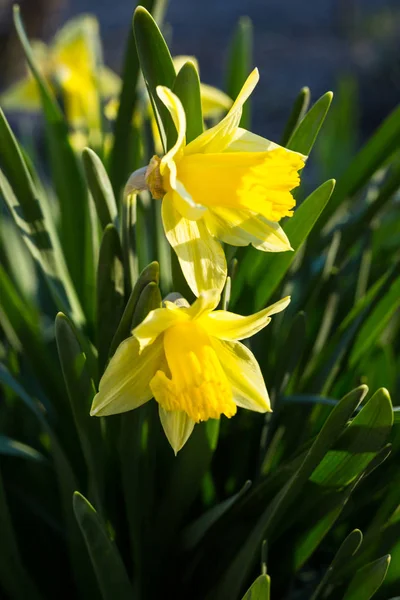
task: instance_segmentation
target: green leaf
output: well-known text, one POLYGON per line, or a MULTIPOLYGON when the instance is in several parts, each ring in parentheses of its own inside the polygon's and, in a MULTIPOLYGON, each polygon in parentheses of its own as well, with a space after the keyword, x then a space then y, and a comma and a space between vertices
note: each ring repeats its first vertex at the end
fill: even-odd
POLYGON ((392 317, 396 312, 400 306, 400 276, 391 285, 389 289, 366 320, 358 334, 349 359, 350 367, 354 367, 364 354, 368 353, 377 341, 392 317))
POLYGON ((101 244, 97 276, 97 343, 99 366, 99 374, 103 373, 105 367, 108 359, 110 347, 114 336, 120 323, 124 308, 124 279, 122 259, 122 251, 118 233, 114 225, 109 224, 105 227, 101 244))
POLYGON ((165 150, 171 148, 176 139, 176 130, 170 114, 168 110, 159 98, 156 91, 157 85, 164 85, 172 90, 174 84, 176 75, 172 58, 167 45, 155 21, 148 11, 144 7, 140 6, 136 8, 133 19, 133 27, 138 55, 141 68, 150 96, 152 103, 156 108, 155 114, 160 116, 162 126, 158 123, 161 137, 165 150))
POLYGON ((291 150, 296 151, 308 156, 312 148, 328 112, 333 96, 333 92, 327 92, 321 97, 320 97, 298 125, 291 136, 287 144, 287 148, 291 150))
POLYGON ((223 577, 218 588, 221 600, 226 600, 237 597, 252 566, 263 539, 268 539, 290 506, 295 500, 314 470, 332 446, 344 428, 348 420, 365 396, 368 390, 367 386, 360 386, 345 396, 332 411, 300 466, 274 499, 264 510, 250 534, 244 542, 223 577))
POLYGON ((27 302, 21 297, 7 273, 0 264, 1 309, 0 314, 0 321, 11 344, 18 353, 23 351, 41 383, 45 392, 50 397, 63 398, 62 394, 57 395, 61 382, 55 369, 56 364, 44 343, 40 329, 39 317, 27 302))
POLYGON ((359 241, 359 231, 367 231, 376 216, 381 212, 396 193, 400 186, 400 163, 396 162, 393 166, 384 182, 380 187, 376 197, 364 206, 353 219, 346 223, 342 230, 342 238, 340 248, 340 256, 345 258, 348 253, 350 248, 359 241))
POLYGON ((71 276, 80 297, 82 297, 85 287, 86 272, 82 267, 82 258, 85 254, 86 244, 88 213, 88 197, 83 176, 78 163, 77 158, 69 142, 68 133, 68 127, 59 107, 50 88, 38 68, 21 20, 19 6, 14 5, 14 21, 17 33, 25 54, 29 68, 39 88, 46 125, 49 148, 49 157, 58 198, 60 203, 61 221, 60 233, 62 245, 71 276))
POLYGON ((40 600, 41 596, 35 586, 24 566, 21 560, 17 541, 9 510, 2 478, 0 471, 0 528, 1 532, 0 541, 0 551, 1 555, 0 566, 0 582, 2 587, 13 600, 24 600, 27 598, 34 600, 40 600))
POLYGON ((142 291, 137 302, 132 318, 131 329, 133 329, 142 322, 149 312, 161 307, 162 300, 158 284, 151 280, 142 291))
MULTIPOLYGON (((233 99, 237 97, 251 70, 253 61, 253 29, 252 22, 249 17, 245 16, 240 18, 234 33, 230 46, 228 60, 226 89, 229 96, 233 99)), ((251 123, 251 105, 250 100, 247 100, 243 108, 240 126, 248 130, 251 123)))
POLYGON ((353 557, 360 547, 363 540, 362 532, 358 529, 355 529, 348 535, 342 543, 333 560, 312 596, 310 600, 316 600, 319 598, 320 594, 330 581, 333 573, 353 557))
POLYGON ((182 67, 177 75, 173 88, 173 92, 178 96, 182 103, 186 117, 186 143, 188 144, 203 132, 203 120, 201 100, 199 75, 193 61, 187 61, 182 67))
POLYGON ((168 483, 165 488, 164 496, 160 502, 159 513, 157 522, 162 534, 162 541, 160 541, 166 549, 174 536, 176 531, 199 492, 203 478, 209 468, 218 440, 220 424, 219 420, 208 419, 210 420, 197 424, 185 445, 174 460, 168 483), (183 480, 185 485, 180 485, 183 480))
MULTIPOLYGON (((138 82, 140 70, 139 62, 133 30, 130 28, 126 46, 122 71, 122 85, 117 116, 114 126, 113 144, 109 160, 109 172, 115 196, 119 202, 120 195, 131 171, 139 168, 137 152, 132 156, 132 151, 134 131, 132 124, 135 107, 137 103, 138 89, 138 82)), ((166 0, 142 0, 142 5, 153 13, 159 10, 166 0)))
POLYGON ((300 206, 295 212, 294 216, 285 222, 284 229, 295 252, 285 252, 277 255, 265 254, 250 248, 239 268, 236 277, 233 282, 232 302, 236 302, 245 281, 252 285, 257 282, 254 298, 254 310, 260 310, 267 302, 285 275, 307 237, 330 199, 335 184, 335 180, 329 180, 316 189, 300 206))
POLYGON ((370 563, 358 570, 351 582, 342 600, 370 600, 383 583, 390 563, 390 555, 386 555, 373 562, 370 563))
POLYGON ((243 597, 242 600, 270 600, 270 576, 262 574, 257 578, 249 589, 243 597))
POLYGON ((96 511, 86 498, 76 491, 73 496, 73 507, 76 518, 83 535, 87 548, 99 585, 103 600, 132 600, 133 591, 121 558, 114 543, 110 540, 105 527, 98 515, 96 511))
POLYGON ((4 435, 0 435, 0 454, 3 455, 12 456, 22 458, 36 462, 46 462, 46 458, 39 452, 33 448, 27 445, 9 437, 4 435))
POLYGON ((323 220, 325 223, 345 199, 353 197, 369 180, 374 173, 383 165, 399 146, 400 126, 400 105, 394 109, 365 145, 361 149, 348 166, 345 172, 339 180, 329 208, 324 216, 323 220))
POLYGON ((65 524, 70 561, 73 569, 75 579, 83 597, 96 597, 97 591, 91 567, 84 552, 82 538, 74 517, 71 500, 72 495, 77 486, 77 482, 69 461, 54 431, 49 425, 41 404, 35 402, 4 366, 0 364, 0 382, 9 388, 21 399, 26 407, 34 414, 43 430, 50 439, 50 450, 53 458, 65 524))
POLYGON ((0 111, 0 155, 1 165, 8 178, 0 170, 0 191, 15 222, 26 244, 34 259, 39 263, 57 305, 61 309, 72 314, 75 321, 79 323, 83 322, 84 318, 80 304, 70 278, 58 241, 48 221, 44 216, 40 201, 40 195, 35 187, 24 160, 17 142, 1 110, 0 111))
POLYGON ((116 223, 117 217, 117 207, 112 187, 104 166, 100 159, 94 151, 89 148, 84 148, 82 155, 83 163, 87 182, 95 204, 98 217, 103 229, 110 223, 116 223))
POLYGON ((379 301, 380 296, 384 297, 387 291, 396 279, 396 267, 390 269, 375 282, 361 299, 357 302, 349 313, 343 320, 332 337, 330 343, 315 357, 315 361, 310 361, 305 372, 304 377, 306 381, 303 385, 315 392, 322 389, 324 394, 327 394, 344 355, 351 345, 356 334, 367 317, 379 301))
POLYGON ((160 286, 163 296, 164 297, 173 291, 172 268, 171 256, 173 252, 165 234, 161 211, 162 204, 161 202, 157 202, 154 207, 155 211, 156 246, 157 252, 157 257, 160 267, 160 286))
POLYGON ((153 282, 158 283, 159 277, 159 266, 157 262, 152 262, 141 273, 133 289, 129 298, 117 330, 112 341, 110 348, 110 357, 114 354, 119 345, 131 334, 132 324, 134 314, 140 295, 149 283, 153 282))
POLYGON ((245 494, 251 486, 251 482, 247 481, 243 486, 241 490, 232 496, 221 502, 204 513, 184 530, 182 540, 185 550, 191 549, 197 545, 202 539, 213 525, 245 494))
POLYGON ((389 437, 393 421, 393 413, 391 401, 387 391, 383 387, 373 395, 340 436, 332 449, 325 456, 311 476, 309 480, 323 487, 341 487, 349 485, 358 477, 380 450, 389 437))
POLYGON ((136 243, 136 218, 137 194, 129 194, 128 196, 124 196, 122 203, 122 246, 125 282, 125 293, 129 294, 132 288, 133 284, 137 277, 138 267, 138 261, 136 243))
POLYGON ((308 87, 303 87, 300 91, 294 103, 291 113, 287 122, 285 128, 284 132, 280 141, 280 145, 284 146, 284 147, 288 144, 289 140, 300 123, 303 119, 307 111, 310 101, 310 91, 308 87))
POLYGON ((361 545, 363 538, 362 532, 358 529, 355 529, 348 535, 342 543, 333 560, 331 564, 331 569, 340 568, 344 564, 357 552, 361 545))
POLYGON ((72 325, 65 315, 59 313, 56 318, 55 326, 57 346, 63 374, 73 414, 89 476, 89 493, 100 509, 102 505, 103 487, 103 468, 104 458, 102 450, 102 438, 100 428, 100 420, 90 416, 91 403, 95 393, 94 385, 87 367, 86 357, 81 348, 72 325))
POLYGON ((321 542, 332 528, 343 510, 361 477, 359 476, 355 483, 346 487, 341 493, 324 496, 319 496, 319 500, 323 502, 324 513, 320 518, 317 511, 313 511, 315 516, 307 529, 295 545, 294 560, 294 567, 296 571, 299 570, 315 551, 321 542))

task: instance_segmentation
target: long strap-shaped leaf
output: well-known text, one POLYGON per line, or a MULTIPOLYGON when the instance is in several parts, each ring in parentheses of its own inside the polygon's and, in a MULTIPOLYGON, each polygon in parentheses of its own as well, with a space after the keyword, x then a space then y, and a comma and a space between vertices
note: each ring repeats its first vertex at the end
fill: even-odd
POLYGON ((142 72, 150 95, 159 127, 160 134, 165 150, 169 149, 173 144, 176 139, 176 130, 171 115, 158 96, 156 91, 157 85, 164 85, 172 89, 175 81, 175 68, 167 45, 155 21, 149 12, 144 7, 140 6, 135 11, 133 19, 133 27, 138 55, 142 72))
POLYGON ((75 321, 81 324, 84 320, 83 313, 63 257, 58 240, 45 218, 40 203, 40 196, 33 182, 18 144, 1 109, 0 111, 0 162, 2 170, 0 170, 0 190, 11 214, 15 221, 32 255, 41 267, 56 303, 59 308, 72 315, 75 321))
MULTIPOLYGON (((118 202, 122 190, 130 173, 141 165, 132 163, 137 161, 138 156, 132 156, 131 150, 133 129, 132 126, 133 115, 137 99, 137 87, 140 70, 139 61, 133 30, 131 28, 127 42, 122 73, 122 87, 119 102, 119 107, 114 128, 114 141, 110 156, 109 165, 109 173, 115 195, 118 202)), ((142 0, 141 5, 151 13, 163 12, 162 6, 165 4, 165 0, 142 0)))
POLYGON ((68 138, 68 126, 49 86, 37 66, 36 61, 24 29, 20 14, 19 6, 14 6, 14 19, 16 30, 24 51, 31 72, 39 88, 46 125, 49 146, 50 162, 58 198, 60 202, 61 220, 61 242, 71 274, 79 295, 83 293, 85 282, 85 273, 82 267, 82 258, 85 252, 85 237, 88 233, 87 225, 88 217, 88 196, 82 172, 68 138))
POLYGON ((102 450, 102 440, 100 428, 100 420, 90 417, 90 406, 95 393, 93 382, 87 366, 86 357, 83 353, 71 323, 65 315, 60 312, 57 316, 55 326, 57 346, 65 383, 68 393, 77 431, 80 439, 82 450, 88 470, 89 480, 89 492, 101 511, 102 506, 104 457, 102 450))
POLYGON ((133 590, 126 572, 121 558, 116 547, 109 537, 105 528, 96 511, 86 498, 76 491, 73 496, 73 506, 75 515, 80 528, 84 537, 88 552, 94 568, 103 600, 132 600, 133 596, 133 590))
POLYGON ((273 529, 282 517, 290 505, 295 499, 314 470, 332 446, 342 431, 351 415, 365 396, 368 390, 367 386, 360 386, 344 397, 332 411, 301 465, 276 497, 272 503, 268 505, 258 520, 255 526, 223 577, 218 588, 220 600, 231 600, 237 597, 252 566, 257 552, 261 545, 263 539, 267 539, 273 529))
POLYGON ((0 584, 13 600, 24 600, 28 598, 32 600, 40 600, 41 597, 29 575, 26 571, 22 563, 5 493, 2 479, 0 471, 0 553, 1 557, 0 562, 0 584))
POLYGON ((60 494, 61 503, 65 519, 69 554, 76 582, 83 597, 96 597, 97 589, 90 563, 84 553, 83 542, 73 514, 71 502, 71 497, 77 486, 77 482, 69 460, 60 444, 55 432, 50 426, 41 408, 7 370, 4 366, 0 364, 0 383, 10 388, 22 401, 28 409, 34 414, 43 430, 50 440, 51 453, 53 458, 60 494))

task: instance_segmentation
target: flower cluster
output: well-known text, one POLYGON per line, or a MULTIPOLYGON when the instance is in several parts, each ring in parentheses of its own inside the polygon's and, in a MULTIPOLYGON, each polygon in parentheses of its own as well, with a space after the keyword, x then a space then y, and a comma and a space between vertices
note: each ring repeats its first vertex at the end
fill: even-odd
POLYGON ((226 116, 217 124, 186 145, 186 115, 179 98, 169 89, 163 86, 157 88, 158 96, 170 112, 177 131, 176 143, 162 158, 154 156, 148 166, 133 173, 127 182, 126 193, 131 194, 147 188, 154 199, 162 201, 162 217, 166 237, 176 254, 187 282, 197 299, 191 306, 180 306, 166 300, 161 308, 153 310, 121 345, 108 365, 93 402, 91 414, 100 416, 124 412, 136 408, 154 397, 158 404, 161 423, 174 452, 178 452, 186 442, 196 423, 224 415, 229 418, 236 414, 237 406, 260 412, 272 410, 268 395, 257 361, 249 349, 238 341, 250 337, 268 324, 272 315, 284 309, 290 301, 288 297, 254 315, 245 317, 223 310, 216 310, 227 278, 227 265, 222 242, 236 246, 252 245, 260 251, 277 252, 291 250, 290 242, 279 224, 280 218, 292 216, 295 201, 291 192, 300 183, 299 172, 304 166, 306 157, 282 147, 240 127, 243 104, 254 89, 259 76, 256 68, 250 75, 226 116))

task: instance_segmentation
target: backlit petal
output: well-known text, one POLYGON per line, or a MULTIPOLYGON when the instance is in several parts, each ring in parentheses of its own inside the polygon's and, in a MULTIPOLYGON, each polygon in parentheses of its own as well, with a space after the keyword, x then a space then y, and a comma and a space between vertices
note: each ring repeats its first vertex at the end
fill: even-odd
POLYGON ((274 252, 278 252, 291 250, 290 242, 283 230, 277 222, 270 221, 261 215, 257 215, 249 211, 224 208, 214 208, 208 210, 204 217, 209 231, 216 237, 226 243, 236 246, 245 246, 251 243, 256 248, 263 251, 274 252))
POLYGON ((169 242, 177 255, 186 280, 196 297, 204 290, 215 289, 220 292, 225 284, 227 269, 225 255, 220 244, 208 231, 203 220, 194 221, 182 217, 175 207, 169 193, 164 198, 162 204, 162 215, 165 232, 169 242))
POLYGON ((167 438, 175 454, 176 455, 182 448, 192 433, 195 423, 184 411, 167 411, 160 406, 159 407, 159 414, 161 423, 167 438))
POLYGON ((200 318, 214 310, 218 306, 220 299, 220 294, 218 290, 213 289, 209 289, 202 292, 192 305, 188 308, 183 309, 190 318, 194 320, 200 319, 200 318))
POLYGON ((177 132, 177 139, 174 145, 161 160, 160 167, 160 172, 162 176, 167 175, 167 167, 170 171, 170 185, 174 190, 176 186, 176 170, 171 167, 175 159, 177 159, 185 144, 186 124, 186 118, 184 109, 180 100, 171 90, 164 86, 157 86, 157 94, 169 111, 174 122, 177 132))
POLYGON ((219 116, 230 109, 233 103, 232 99, 226 94, 220 90, 212 86, 202 83, 201 82, 200 88, 202 112, 204 118, 214 118, 219 116))
POLYGON ((259 79, 258 69, 254 69, 245 82, 238 96, 226 116, 218 124, 204 132, 189 144, 185 149, 185 154, 192 154, 208 152, 214 153, 223 152, 232 140, 238 127, 241 118, 243 105, 254 89, 259 79))
POLYGON ((177 307, 168 301, 165 308, 158 308, 151 311, 148 314, 141 324, 140 324, 132 331, 132 335, 138 340, 140 348, 140 352, 142 352, 144 348, 155 341, 158 336, 171 326, 190 319, 183 311, 177 309, 177 307))
POLYGON ((293 151, 283 147, 269 140, 240 127, 237 128, 233 137, 230 143, 225 150, 227 152, 262 152, 280 149, 290 154, 298 156, 305 162, 308 157, 298 152, 293 151))
POLYGON ((207 208, 200 204, 195 203, 183 185, 179 180, 176 180, 175 185, 175 189, 170 192, 173 199, 174 204, 181 215, 186 218, 192 220, 197 220, 203 217, 206 212, 207 212, 207 208))
POLYGON ((26 77, 26 78, 10 86, 0 97, 1 105, 3 109, 8 109, 20 111, 37 112, 41 111, 41 102, 39 90, 35 80, 30 77, 26 77))
POLYGON ((89 15, 83 15, 70 20, 55 36, 51 47, 53 60, 57 67, 63 67, 71 70, 80 72, 82 76, 85 74, 94 74, 98 63, 99 55, 99 26, 96 18, 89 15))
POLYGON ((269 396, 257 361, 251 351, 239 342, 233 341, 223 341, 211 337, 213 346, 218 356, 233 389, 233 398, 236 404, 241 407, 258 412, 262 412, 271 411, 269 396))
POLYGON ((239 340, 248 338, 254 335, 266 326, 270 321, 271 316, 285 309, 291 301, 289 296, 282 299, 270 306, 252 315, 244 316, 222 310, 215 311, 202 317, 200 323, 205 330, 212 336, 225 340, 239 340))
POLYGON ((238 127, 235 132, 230 142, 225 149, 226 152, 261 152, 268 151, 282 147, 277 144, 269 140, 240 127, 238 127))
POLYGON ((134 337, 130 337, 120 345, 108 365, 99 385, 99 391, 92 402, 91 415, 103 416, 121 413, 137 408, 152 398, 152 393, 149 386, 151 380, 163 361, 164 357, 164 351, 162 341, 158 340, 139 354, 139 343, 134 337))

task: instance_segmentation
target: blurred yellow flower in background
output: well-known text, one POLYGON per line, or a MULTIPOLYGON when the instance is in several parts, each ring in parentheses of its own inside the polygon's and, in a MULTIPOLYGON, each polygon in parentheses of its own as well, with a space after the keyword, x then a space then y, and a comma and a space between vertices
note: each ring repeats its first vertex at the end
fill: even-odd
MULTIPOLYGON (((48 81, 56 95, 60 96, 68 123, 78 134, 73 139, 79 140, 79 132, 91 134, 98 137, 101 127, 101 98, 108 98, 118 93, 121 85, 118 76, 102 64, 101 47, 98 20, 90 15, 83 15, 69 21, 57 33, 49 47, 39 41, 33 41, 31 45, 39 68, 48 81)), ((1 96, 0 100, 3 108, 27 112, 41 112, 41 103, 39 90, 33 77, 28 73, 26 77, 14 84, 1 96)))
MULTIPOLYGON (((162 212, 165 233, 178 258, 185 277, 194 294, 198 296, 204 289, 223 289, 227 272, 226 260, 220 241, 236 246, 252 245, 262 251, 277 252, 291 250, 290 242, 278 222, 281 218, 292 215, 295 202, 291 192, 300 182, 298 171, 304 167, 306 157, 282 147, 239 126, 243 105, 253 90, 259 78, 256 68, 250 75, 227 115, 216 125, 203 133, 187 145, 185 141, 186 116, 179 98, 168 88, 161 86, 157 87, 157 93, 170 112, 178 133, 177 141, 162 159, 154 156, 146 171, 144 185, 149 188, 154 198, 163 199, 162 212)), ((134 191, 140 179, 136 171, 127 182, 127 193, 134 191)))
POLYGON ((175 453, 181 449, 192 432, 195 423, 211 419, 219 419, 221 415, 232 417, 236 412, 237 406, 259 412, 271 411, 270 401, 258 363, 250 350, 238 341, 250 337, 269 324, 271 316, 285 309, 290 301, 289 296, 253 315, 244 316, 216 309, 221 296, 217 290, 210 290, 202 293, 192 306, 178 306, 174 302, 164 301, 164 307, 151 311, 142 323, 132 331, 132 336, 122 343, 111 360, 100 382, 99 391, 93 400, 91 415, 104 416, 125 412, 139 407, 154 397, 158 403, 161 422, 167 437, 175 453))

